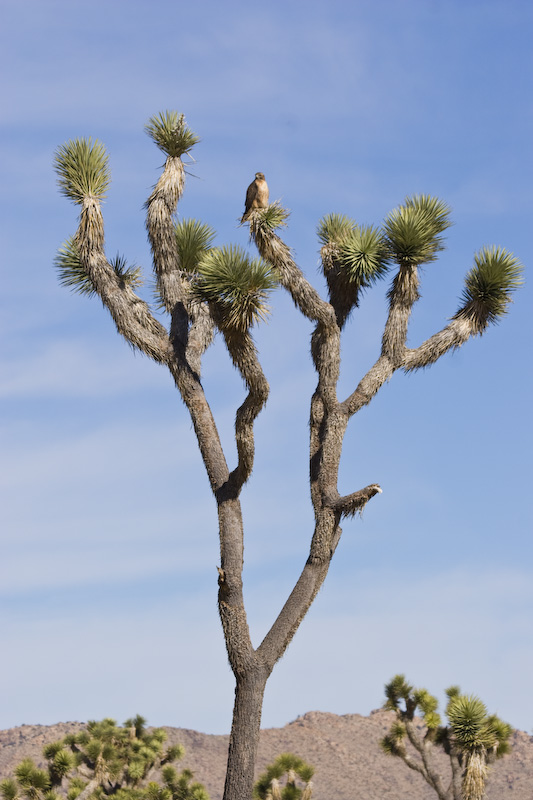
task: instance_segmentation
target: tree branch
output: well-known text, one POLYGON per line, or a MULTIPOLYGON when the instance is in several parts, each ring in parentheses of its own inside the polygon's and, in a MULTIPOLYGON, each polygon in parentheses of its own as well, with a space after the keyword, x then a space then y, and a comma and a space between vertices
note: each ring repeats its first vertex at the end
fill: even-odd
POLYGON ((385 382, 390 379, 397 369, 402 369, 407 372, 430 366, 446 353, 463 345, 469 338, 478 332, 468 319, 458 317, 451 320, 448 326, 425 341, 418 348, 410 349, 404 347, 401 357, 397 355, 399 351, 399 346, 391 350, 394 354, 393 359, 383 353, 373 366, 362 379, 354 392, 340 404, 340 408, 350 417, 370 402, 385 382))
POLYGON ((253 425, 255 420, 266 403, 269 392, 269 386, 257 357, 256 349, 249 333, 245 332, 235 337, 225 332, 224 336, 232 361, 238 369, 248 389, 248 395, 237 411, 235 425, 235 435, 238 457, 238 464, 235 470, 231 473, 229 481, 234 487, 237 494, 248 479, 252 471, 255 451, 253 425))
POLYGON ((300 624, 316 596, 327 574, 332 552, 329 552, 327 558, 320 561, 308 559, 297 582, 275 621, 257 649, 257 657, 271 669, 282 656, 295 634, 300 624))
POLYGON ((340 497, 333 502, 333 507, 338 514, 342 517, 353 516, 357 513, 361 513, 364 507, 371 498, 382 491, 381 487, 377 484, 372 484, 363 489, 346 496, 340 497))
POLYGON ((390 379, 396 369, 393 365, 392 361, 386 356, 382 355, 375 363, 362 379, 353 393, 346 398, 340 405, 341 410, 349 417, 353 416, 357 412, 364 406, 369 404, 384 383, 390 379))
POLYGON ((350 281, 341 266, 338 243, 328 241, 321 249, 322 268, 328 284, 330 302, 335 311, 337 323, 340 329, 343 328, 352 310, 358 303, 360 288, 358 284, 350 281))
POLYGON ((151 248, 157 285, 161 299, 166 310, 171 314, 179 304, 182 323, 185 331, 187 326, 186 305, 188 287, 181 274, 173 220, 173 215, 183 191, 184 181, 184 168, 180 157, 168 155, 163 171, 146 204, 147 212, 146 227, 151 248))
POLYGON ((410 742, 419 753, 423 763, 424 770, 423 774, 427 782, 436 792, 441 800, 450 800, 448 792, 444 788, 440 776, 435 770, 426 743, 421 740, 415 728, 412 720, 402 715, 402 719, 410 742))
POLYGON ((405 349, 400 367, 406 372, 429 366, 434 363, 444 354, 461 346, 476 332, 468 319, 462 318, 454 318, 448 326, 421 344, 417 349, 405 349))
POLYGON ((389 312, 382 339, 382 355, 388 357, 392 364, 397 367, 402 357, 407 337, 408 325, 413 305, 420 297, 418 290, 419 281, 416 266, 408 265, 402 265, 394 279, 388 295, 389 299, 389 312))
POLYGON ((81 262, 103 303, 108 309, 116 325, 118 332, 135 348, 140 350, 158 363, 168 363, 171 353, 167 331, 151 314, 147 304, 138 297, 128 283, 123 281, 106 259, 103 248, 104 238, 104 224, 99 201, 92 197, 86 197, 83 201, 78 230, 75 236, 81 262))
POLYGON ((321 323, 326 327, 336 326, 335 312, 330 303, 324 301, 307 280, 291 256, 290 249, 272 230, 265 222, 261 211, 255 210, 249 218, 251 235, 261 256, 276 268, 280 283, 290 294, 297 308, 309 319, 321 323))
POLYGON ((452 777, 449 789, 448 790, 450 796, 453 796, 453 800, 462 800, 462 793, 461 789, 462 781, 462 768, 460 764, 458 756, 452 750, 449 755, 452 773, 452 777))

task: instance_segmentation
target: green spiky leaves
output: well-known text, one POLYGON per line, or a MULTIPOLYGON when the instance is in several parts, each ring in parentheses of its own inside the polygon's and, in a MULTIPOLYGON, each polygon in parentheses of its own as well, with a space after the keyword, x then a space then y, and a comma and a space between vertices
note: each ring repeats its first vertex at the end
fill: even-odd
POLYGON ((74 777, 70 781, 69 786, 67 790, 66 796, 67 800, 75 800, 81 793, 85 787, 86 783, 83 779, 74 777))
POLYGON ((357 226, 351 235, 339 245, 341 262, 349 280, 361 288, 367 287, 386 274, 388 267, 388 254, 386 244, 380 232, 372 226, 357 226))
POLYGON ((355 222, 345 215, 335 214, 328 214, 320 220, 317 230, 317 234, 319 239, 323 245, 334 243, 339 244, 353 233, 356 226, 355 222))
POLYGON ((486 707, 480 699, 474 696, 458 695, 451 699, 447 708, 447 714, 454 737, 461 749, 470 752, 480 749, 489 749, 496 744, 495 731, 489 720, 486 707))
POLYGON ((184 115, 176 112, 167 110, 151 117, 145 128, 146 132, 159 148, 170 157, 180 157, 189 152, 200 140, 199 138, 186 124, 184 115))
POLYGON ((474 257, 474 266, 468 273, 465 279, 465 287, 461 296, 462 306, 454 317, 468 319, 473 325, 475 332, 480 333, 490 324, 498 322, 500 318, 506 314, 510 303, 512 299, 511 295, 522 283, 522 274, 523 268, 519 260, 511 253, 500 247, 491 246, 482 248, 474 257))
POLYGON ((179 259, 180 267, 184 272, 192 274, 196 273, 198 264, 201 259, 211 247, 215 237, 215 231, 208 225, 200 222, 194 219, 186 219, 176 223, 175 230, 176 241, 179 259))
POLYGON ((395 721, 392 725, 390 730, 380 741, 380 745, 383 751, 388 755, 400 755, 400 753, 404 751, 405 746, 403 741, 407 732, 404 724, 399 721, 395 721))
POLYGON ((426 194, 406 198, 404 204, 393 210, 385 220, 383 228, 391 254, 400 266, 416 266, 435 260, 438 252, 444 249, 443 240, 440 234, 450 226, 450 208, 443 202, 426 194))
POLYGON ((321 260, 322 268, 328 284, 330 302, 334 307, 338 324, 342 328, 354 306, 358 305, 361 290, 370 286, 387 273, 389 256, 387 243, 382 233, 373 226, 360 226, 344 215, 331 214, 324 217, 320 222, 317 229, 318 237, 322 244, 321 251, 321 260))
POLYGON ((314 773, 314 767, 292 753, 283 753, 273 762, 259 778, 254 786, 253 797, 257 800, 265 800, 270 797, 280 800, 301 800, 310 797, 312 784, 310 783, 314 773), (279 782, 286 775, 286 784, 282 789, 279 782), (298 778, 305 786, 301 787, 296 784, 298 778))
MULTIPOLYGON (((424 688, 416 689, 406 681, 405 676, 400 674, 395 676, 385 687, 386 701, 384 707, 395 712, 402 718, 413 719, 418 708, 421 712, 428 730, 436 731, 442 722, 437 711, 439 701, 424 688), (404 704, 404 709, 400 708, 402 700, 404 704)), ((397 733, 393 727, 391 731, 397 739, 397 733)))
POLYGON ((184 756, 185 751, 182 745, 178 744, 169 746, 166 753, 165 760, 170 762, 174 761, 179 760, 184 756))
POLYGON ((29 800, 39 800, 43 793, 47 792, 51 787, 51 779, 48 772, 37 767, 31 759, 25 759, 14 769, 14 775, 25 796, 29 800))
POLYGON ((436 730, 441 724, 441 718, 437 711, 438 707, 438 700, 425 689, 416 689, 413 694, 413 699, 417 706, 421 711, 426 725, 429 730, 436 730))
POLYGON ((276 286, 277 280, 272 268, 261 259, 250 259, 241 248, 230 245, 219 248, 214 248, 207 252, 198 265, 197 276, 193 286, 193 292, 198 300, 205 301, 210 305, 217 325, 226 332, 241 333, 248 331, 251 326, 266 318, 269 310, 266 302, 269 294, 276 286))
POLYGON ((288 210, 282 207, 279 201, 275 201, 267 206, 267 208, 257 210, 256 213, 258 219, 258 223, 272 231, 274 231, 279 228, 285 226, 290 215, 288 210))
POLYGON ((140 267, 134 266, 128 267, 126 260, 124 257, 117 253, 117 255, 109 262, 119 280, 121 288, 128 284, 132 289, 136 288, 142 284, 141 270, 140 267))
POLYGON ((43 750, 43 754, 49 761, 49 772, 51 780, 54 785, 59 785, 64 777, 72 770, 76 763, 76 760, 73 754, 64 748, 61 742, 51 744, 48 749, 43 750))
POLYGON ((397 674, 385 687, 386 702, 384 708, 389 710, 396 711, 399 707, 401 700, 407 701, 413 691, 413 686, 409 684, 403 674, 397 674))
POLYGON ((3 800, 18 800, 19 794, 19 788, 17 782, 12 779, 6 779, 0 782, 0 794, 3 800))
POLYGON ((203 785, 197 782, 193 782, 193 773, 187 769, 182 770, 179 774, 173 767, 169 766, 162 769, 162 776, 165 788, 159 788, 159 795, 155 796, 155 787, 152 783, 151 793, 147 795, 147 800, 209 800, 209 796, 203 785))
MULTIPOLYGON (((54 265, 58 271, 59 280, 60 284, 76 293, 89 296, 95 294, 96 290, 86 269, 80 258, 79 251, 75 238, 71 237, 60 247, 54 261, 54 265)), ((140 267, 128 267, 124 258, 118 254, 110 263, 119 281, 120 286, 130 285, 133 289, 142 283, 140 267)))
POLYGON ((60 247, 54 260, 54 265, 58 271, 59 283, 63 286, 70 289, 75 293, 82 294, 89 296, 95 294, 95 288, 85 268, 80 259, 79 252, 75 239, 71 237, 60 247))
POLYGON ((81 204, 86 197, 91 197, 100 200, 104 197, 110 182, 110 172, 108 164, 108 157, 104 145, 97 140, 93 142, 91 138, 80 138, 82 139, 71 140, 57 148, 55 155, 55 169, 58 175, 58 184, 62 194, 77 204, 81 204))
MULTIPOLYGON (((335 248, 335 260, 338 269, 350 284, 358 288, 365 288, 384 276, 387 272, 389 255, 386 240, 380 231, 372 225, 358 225, 352 220, 342 215, 332 214, 323 218, 319 224, 317 232, 320 240, 325 246, 332 244, 335 248)), ((323 268, 327 271, 326 261, 323 268)))

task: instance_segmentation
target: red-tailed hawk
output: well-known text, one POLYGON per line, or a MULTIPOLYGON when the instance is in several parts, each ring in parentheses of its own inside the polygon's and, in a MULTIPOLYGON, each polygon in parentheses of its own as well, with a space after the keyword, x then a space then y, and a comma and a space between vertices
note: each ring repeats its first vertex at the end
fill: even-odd
POLYGON ((247 190, 245 204, 245 210, 241 220, 242 223, 247 220, 252 210, 260 208, 267 208, 269 200, 269 190, 263 173, 257 172, 254 180, 249 186, 247 190))

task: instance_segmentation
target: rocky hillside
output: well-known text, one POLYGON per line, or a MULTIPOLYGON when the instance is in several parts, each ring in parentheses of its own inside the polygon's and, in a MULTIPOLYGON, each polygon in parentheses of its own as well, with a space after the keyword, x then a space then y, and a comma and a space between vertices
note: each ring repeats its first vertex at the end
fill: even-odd
MULTIPOLYGON (((313 800, 435 800, 435 796, 419 775, 409 770, 399 760, 383 755, 377 743, 390 726, 391 713, 379 710, 366 717, 354 714, 341 716, 318 712, 310 712, 279 729, 262 730, 258 761, 258 773, 281 752, 294 752, 315 766, 313 800)), ((219 800, 223 790, 227 737, 204 734, 184 729, 166 728, 170 742, 184 744, 187 753, 180 765, 189 767, 208 790, 212 800, 219 800)), ((512 754, 492 766, 487 800, 533 800, 533 737, 515 731, 512 754)), ((15 765, 24 757, 31 757, 39 763, 43 745, 82 727, 82 723, 62 723, 52 726, 23 726, 0 732, 0 777, 7 777, 15 765)), ((442 764, 443 773, 447 769, 444 758, 442 764)))

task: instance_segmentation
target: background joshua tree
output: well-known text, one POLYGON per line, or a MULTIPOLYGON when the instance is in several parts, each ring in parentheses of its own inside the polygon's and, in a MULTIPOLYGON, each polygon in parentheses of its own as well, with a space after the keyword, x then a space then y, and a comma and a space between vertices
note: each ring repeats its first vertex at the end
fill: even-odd
POLYGON ((56 151, 60 191, 81 208, 76 234, 59 250, 57 265, 62 283, 85 294, 97 294, 111 315, 121 336, 133 347, 168 368, 189 412, 218 510, 220 553, 218 606, 230 664, 235 677, 236 689, 224 800, 247 800, 251 796, 265 685, 275 665, 288 646, 324 580, 341 535, 340 521, 361 511, 381 489, 375 482, 343 496, 337 486, 343 438, 351 417, 367 404, 396 370, 411 371, 426 367, 486 328, 506 312, 512 292, 520 283, 520 264, 513 255, 497 247, 482 248, 467 276, 460 307, 445 328, 414 349, 407 348, 408 321, 418 294, 420 265, 433 261, 443 246, 442 234, 449 225, 449 209, 442 201, 426 196, 411 197, 389 215, 381 228, 362 226, 343 216, 329 215, 319 223, 322 263, 330 295, 325 301, 307 280, 277 232, 289 215, 278 203, 250 214, 248 224, 261 258, 253 260, 237 246, 214 248, 211 228, 194 220, 176 224, 174 215, 184 187, 184 158, 199 139, 176 112, 166 112, 150 119, 145 131, 166 155, 164 170, 146 204, 148 235, 152 251, 157 301, 168 314, 169 325, 165 328, 135 291, 141 275, 119 258, 112 261, 106 257, 101 202, 111 181, 104 145, 85 139, 68 142, 56 151), (267 400, 269 390, 251 334, 251 328, 266 316, 268 295, 276 285, 289 293, 296 307, 312 324, 311 353, 318 380, 310 405, 310 486, 315 522, 308 556, 295 587, 259 647, 252 646, 243 598, 243 528, 240 495, 254 464, 254 422, 267 400), (343 401, 337 398, 341 333, 350 312, 359 305, 362 293, 392 269, 388 316, 377 361, 343 401), (220 333, 248 392, 235 417, 236 464, 229 467, 201 381, 201 358, 216 332, 220 333))
POLYGON ((279 756, 266 770, 255 783, 253 796, 258 800, 310 800, 312 793, 312 783, 311 779, 314 773, 314 768, 299 757, 291 753, 284 753, 279 756), (286 776, 285 786, 279 782, 286 776), (298 785, 299 781, 302 785, 298 785))
POLYGON ((89 722, 84 730, 66 737, 62 740, 45 746, 43 753, 46 763, 46 769, 39 769, 31 759, 25 759, 15 769, 13 778, 2 781, 0 791, 3 800, 72 800, 102 800, 112 794, 117 800, 210 800, 202 784, 192 782, 193 775, 188 769, 179 773, 172 764, 183 757, 185 749, 180 745, 163 748, 168 735, 161 729, 146 730, 144 719, 138 715, 119 726, 111 719, 89 722), (153 779, 161 772, 162 784, 153 779))
POLYGON ((408 767, 420 773, 437 794, 440 800, 480 800, 484 797, 488 770, 487 765, 511 751, 509 741, 513 729, 495 715, 489 715, 483 703, 476 697, 461 694, 459 687, 453 686, 446 691, 448 702, 446 709, 448 726, 442 726, 440 716, 437 711, 439 701, 424 689, 416 689, 407 683, 403 675, 396 675, 385 688, 386 699, 385 708, 395 711, 396 719, 388 733, 380 743, 386 753, 401 758, 408 767), (450 764, 450 777, 444 781, 438 770, 435 754, 440 751, 448 755, 450 764), (415 721, 417 710, 425 725, 425 730, 421 732, 415 721))

